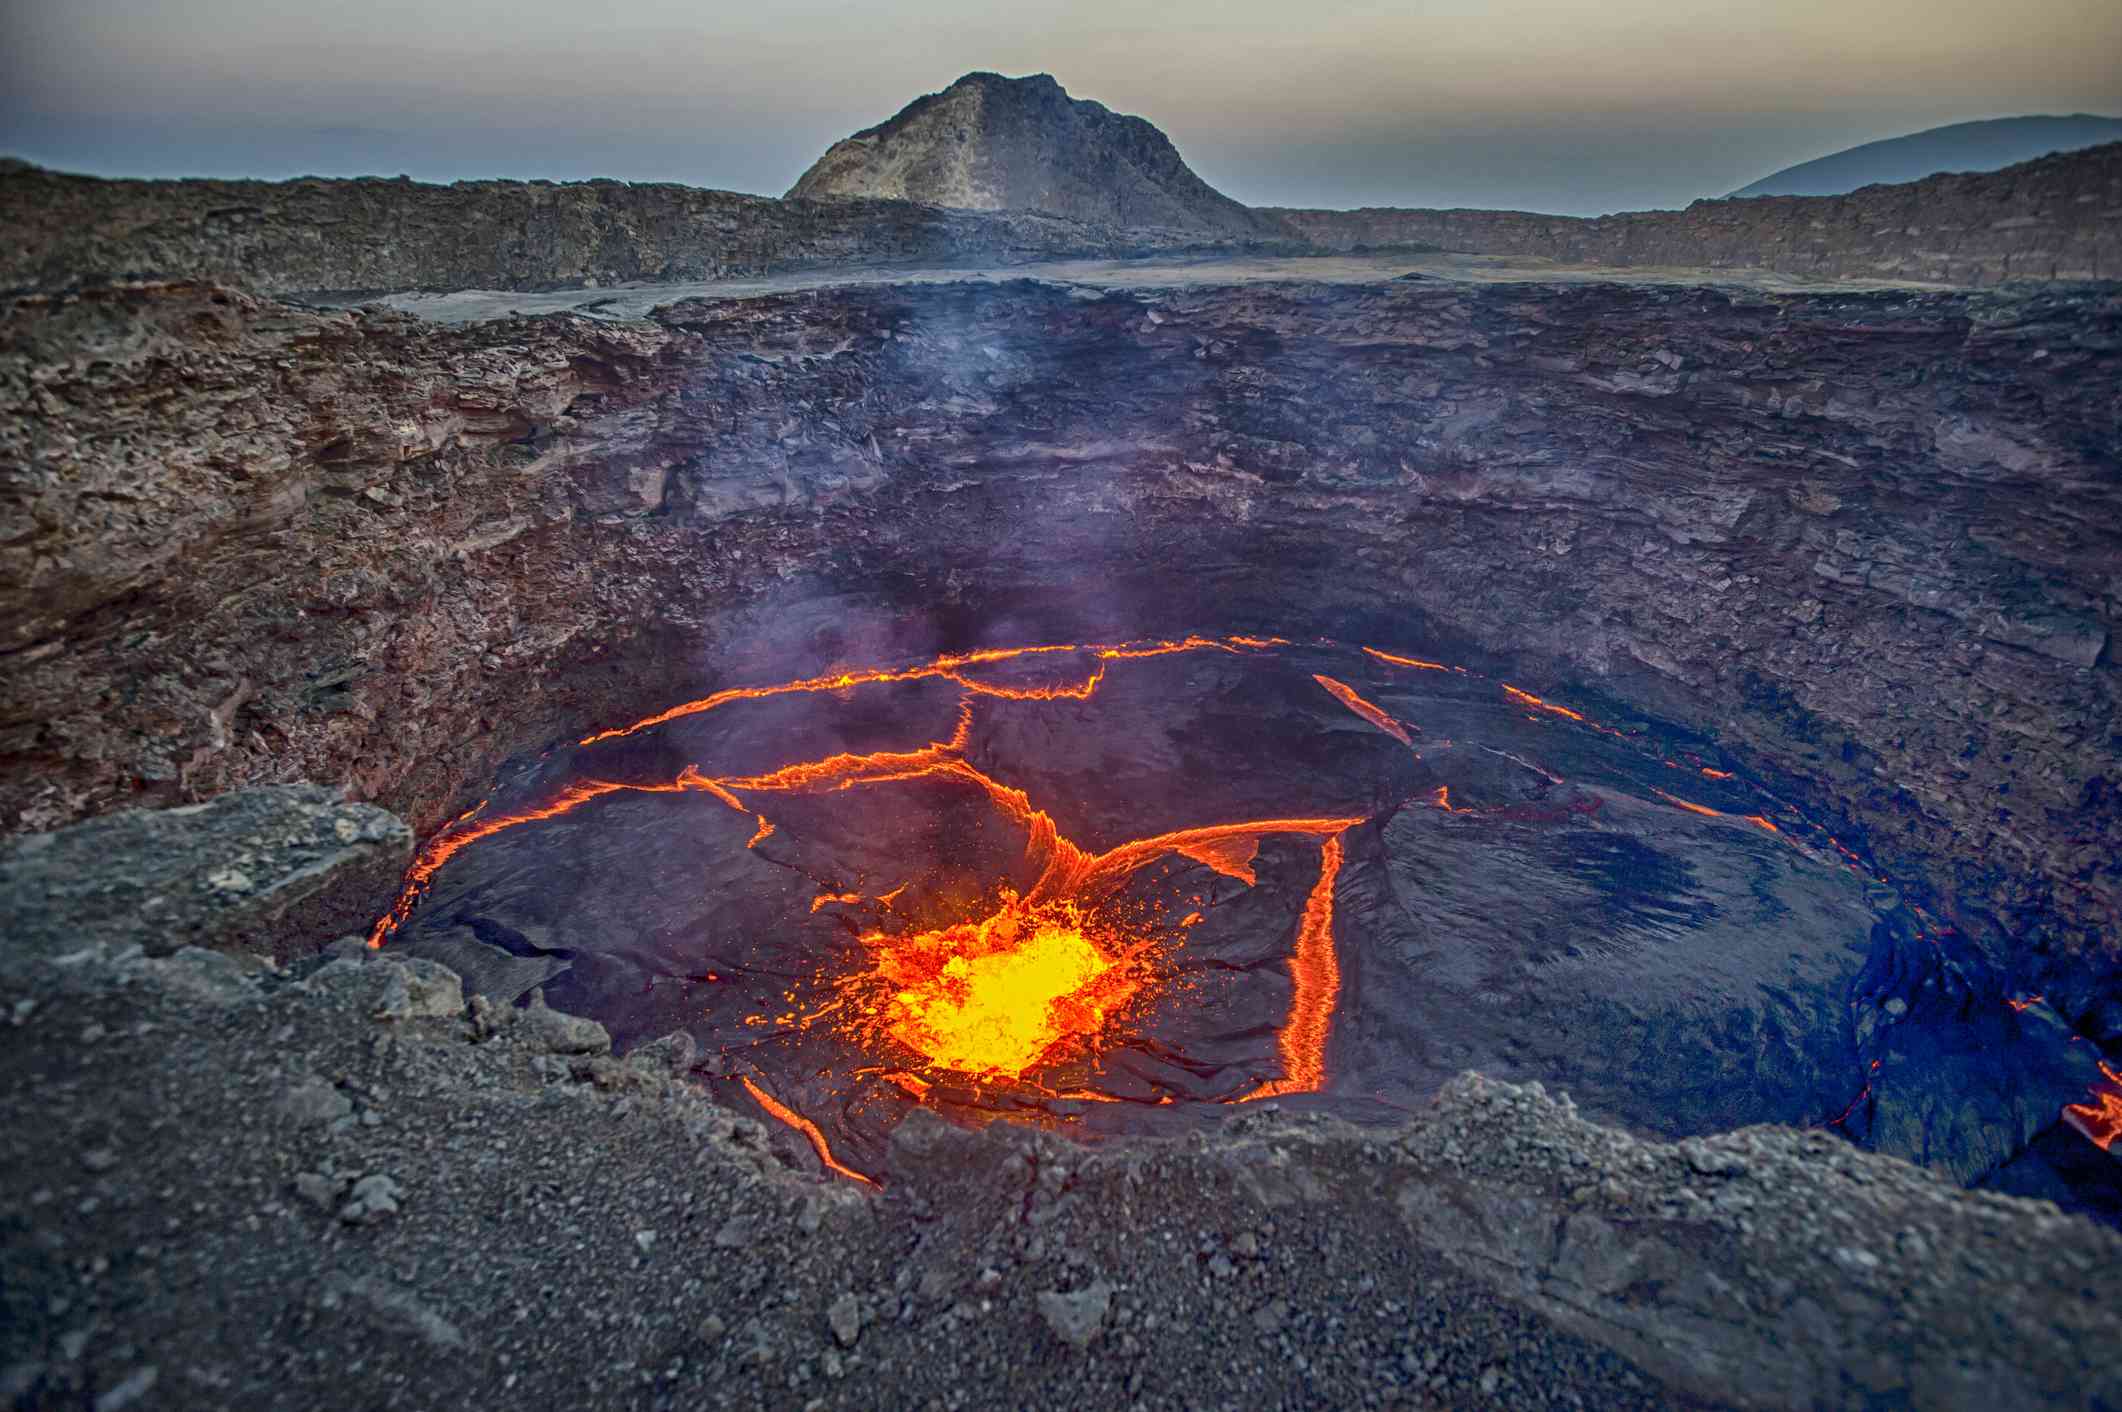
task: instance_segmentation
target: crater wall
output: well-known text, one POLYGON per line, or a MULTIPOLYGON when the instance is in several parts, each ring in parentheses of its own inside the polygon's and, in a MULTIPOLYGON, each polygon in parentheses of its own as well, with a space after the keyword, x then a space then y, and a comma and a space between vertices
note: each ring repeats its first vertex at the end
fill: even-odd
POLYGON ((0 221, 12 238, 0 252, 0 288, 68 288, 86 277, 210 277, 266 292, 581 288, 631 281, 701 281, 850 265, 1009 264, 1064 257, 1127 257, 1184 250, 1302 252, 1409 247, 1619 267, 1754 268, 1807 277, 1987 286, 2009 281, 2122 279, 2122 144, 2111 144, 1986 173, 1945 175, 1836 196, 1701 200, 1684 209, 1577 218, 1523 212, 1381 208, 1350 211, 1239 208, 1194 215, 1170 207, 1173 225, 1136 229, 1033 211, 961 210, 891 199, 777 199, 668 184, 464 182, 443 186, 376 178, 274 182, 98 180, 0 159, 0 221))
POLYGON ((1979 287, 2017 280, 2122 278, 2122 144, 2110 144, 1983 173, 1946 173, 1913 182, 1867 186, 1841 196, 1733 198, 1695 201, 1683 210, 1627 212, 1588 219, 1509 211, 1375 208, 1348 211, 1283 209, 1271 211, 1290 230, 1316 246, 1334 250, 1405 245, 1599 265, 1769 269, 1800 276, 1905 280, 1979 287))
POLYGON ((204 283, 130 284, 12 301, 0 355, 7 533, 0 545, 0 632, 9 661, 0 730, 0 804, 10 829, 44 829, 127 804, 195 799, 247 783, 339 782, 433 829, 511 754, 720 684, 970 644, 1210 630, 1321 632, 1444 653, 1624 721, 1632 706, 1710 731, 1769 780, 1825 807, 1961 932, 1968 964, 2053 976, 2066 1015, 2122 1017, 2091 959, 2114 945, 2122 848, 2115 724, 2122 297, 2109 292, 1775 296, 1707 289, 1420 283, 1091 292, 1039 284, 890 286, 678 305, 631 324, 553 317, 444 329, 395 314, 310 312, 204 283))

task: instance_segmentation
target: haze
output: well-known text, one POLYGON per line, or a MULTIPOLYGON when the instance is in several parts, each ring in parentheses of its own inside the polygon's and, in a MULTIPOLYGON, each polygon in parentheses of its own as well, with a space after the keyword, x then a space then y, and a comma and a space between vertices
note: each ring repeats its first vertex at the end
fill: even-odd
POLYGON ((2122 5, 2096 0, 1941 6, 1934 0, 1770 0, 1747 6, 1656 0, 1330 4, 1113 0, 1037 5, 614 0, 599 12, 559 0, 374 0, 356 7, 288 0, 0 0, 0 153, 98 175, 407 175, 436 182, 478 177, 655 179, 779 195, 829 143, 974 69, 1053 73, 1071 93, 1157 122, 1206 180, 1249 204, 1509 207, 1577 214, 1678 205, 1732 190, 1778 168, 1861 142, 1964 119, 2032 113, 2122 113, 2122 5))

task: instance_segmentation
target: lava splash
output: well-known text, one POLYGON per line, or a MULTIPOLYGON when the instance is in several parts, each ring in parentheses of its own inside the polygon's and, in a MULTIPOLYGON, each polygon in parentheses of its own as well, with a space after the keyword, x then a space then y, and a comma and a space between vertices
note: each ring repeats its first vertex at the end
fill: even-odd
POLYGON ((1107 935, 1073 903, 1029 908, 1012 894, 987 918, 894 938, 878 930, 862 937, 878 954, 873 975, 891 991, 878 1016, 886 1034, 931 1067, 976 1076, 1020 1077, 1061 1046, 1093 1043, 1110 1016, 1138 992, 1143 982, 1122 938, 1107 935))

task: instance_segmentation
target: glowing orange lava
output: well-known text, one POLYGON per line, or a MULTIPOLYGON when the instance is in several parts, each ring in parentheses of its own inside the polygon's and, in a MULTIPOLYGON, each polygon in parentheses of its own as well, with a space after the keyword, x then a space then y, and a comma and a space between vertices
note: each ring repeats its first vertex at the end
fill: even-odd
POLYGON ((1774 822, 1763 815, 1730 815, 1718 810, 1687 801, 1652 787, 1651 792, 1677 807, 1700 816, 1715 818, 1725 818, 1738 817, 1772 834, 1781 834, 1780 830, 1774 822))
POLYGON ((1449 813, 1472 814, 1480 811, 1471 807, 1458 807, 1451 804, 1448 786, 1440 784, 1433 791, 1430 802, 1434 807, 1449 813))
POLYGON ((708 792, 734 808, 742 808, 731 793, 689 765, 672 782, 640 784, 584 780, 570 783, 550 802, 509 813, 473 820, 479 808, 467 812, 431 838, 416 854, 405 875, 393 906, 374 925, 366 943, 372 949, 380 948, 420 900, 435 872, 451 857, 476 842, 524 823, 557 817, 600 797, 625 791, 660 793, 695 791, 708 792))
POLYGON ((1364 647, 1362 651, 1375 658, 1395 665, 1426 670, 1441 671, 1452 670, 1445 664, 1403 656, 1370 647, 1364 647))
POLYGON ((1142 982, 1113 938, 1102 936, 1073 903, 1033 909, 1007 894, 999 908, 985 919, 896 938, 873 932, 863 940, 875 949, 875 974, 892 988, 877 1017, 890 1037, 920 1055, 929 1066, 974 1075, 1020 1076, 1060 1046, 1093 1038, 1114 1012, 1136 993, 1142 982))
POLYGON ((2118 1138, 2122 1138, 2122 1074, 2103 1060, 2098 1066, 2111 1087, 2093 1089, 2093 1103, 2067 1105, 2062 1116, 2071 1126, 2104 1151, 2111 1150, 2118 1138))
POLYGON ((1259 838, 1254 835, 1240 835, 1181 845, 1175 851, 1220 873, 1252 886, 1258 881, 1252 865, 1258 854, 1259 838))
POLYGON ((1306 902, 1290 967, 1296 991, 1288 1020, 1277 1041, 1284 1065, 1284 1077, 1261 1085, 1246 1097, 1258 1099, 1319 1090, 1325 1084, 1325 1047, 1340 986, 1340 972, 1333 942, 1333 893, 1344 856, 1339 835, 1328 837, 1322 847, 1320 876, 1306 902))
POLYGON ((868 1185, 877 1185, 875 1179, 836 1160, 822 1131, 813 1123, 776 1100, 748 1077, 740 1075, 740 1082, 754 1100, 771 1116, 799 1132, 807 1139, 821 1162, 828 1170, 868 1185))
POLYGON ((763 699, 787 694, 837 692, 864 685, 946 679, 973 693, 1009 699, 1088 699, 1102 679, 1105 663, 1204 650, 1238 652, 1287 645, 1285 640, 1244 637, 1217 638, 1192 636, 1181 639, 1108 644, 1050 644, 1010 648, 993 648, 940 656, 925 664, 901 669, 864 668, 767 686, 729 688, 672 707, 629 724, 584 736, 580 744, 590 745, 719 708, 734 701, 763 699), (1098 663, 1084 682, 1064 687, 1024 688, 998 685, 965 676, 964 669, 1047 655, 1072 653, 1091 655, 1098 663))
POLYGON ((1501 683, 1501 689, 1507 697, 1519 704, 1579 722, 1586 722, 1586 716, 1569 708, 1550 703, 1539 697, 1516 688, 1506 683, 1501 683))
POLYGON ((1718 780, 1728 780, 1734 777, 1732 772, 1718 770, 1704 765, 1699 771, 1706 777, 1718 780))
POLYGON ((1314 673, 1314 680, 1352 712, 1411 748, 1414 744, 1408 729, 1389 714, 1357 693, 1354 689, 1335 679, 1314 673))

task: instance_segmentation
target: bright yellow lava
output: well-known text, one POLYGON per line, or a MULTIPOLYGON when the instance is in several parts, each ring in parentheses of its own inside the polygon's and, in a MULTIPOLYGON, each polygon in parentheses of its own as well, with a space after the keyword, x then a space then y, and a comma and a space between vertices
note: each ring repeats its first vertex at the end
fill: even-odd
POLYGON ((1022 1075, 1062 1042, 1092 1037, 1139 986, 1122 960, 1098 945, 1073 904, 1030 909, 1008 896, 1001 907, 985 920, 902 937, 871 936, 865 939, 880 948, 876 972, 893 987, 884 1018, 886 1033, 939 1068, 974 1074, 1022 1075))

